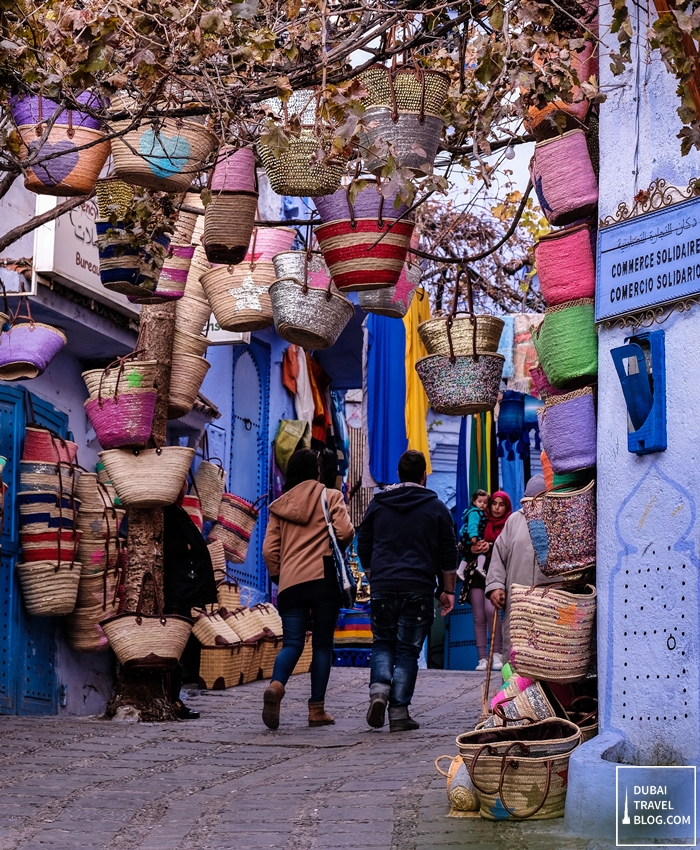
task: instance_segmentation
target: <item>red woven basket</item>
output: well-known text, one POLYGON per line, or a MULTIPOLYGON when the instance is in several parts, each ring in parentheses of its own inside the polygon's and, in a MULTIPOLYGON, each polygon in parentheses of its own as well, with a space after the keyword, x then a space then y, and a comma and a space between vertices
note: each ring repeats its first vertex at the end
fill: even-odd
POLYGON ((57 462, 74 464, 77 454, 78 446, 73 442, 60 438, 47 429, 37 426, 28 426, 26 430, 22 460, 26 461, 45 462, 53 463, 57 462))
POLYGON ((249 542, 259 515, 258 503, 266 497, 262 497, 255 503, 251 503, 240 497, 229 493, 223 493, 218 518, 208 537, 209 542, 218 540, 222 543, 228 560, 234 563, 243 563, 246 558, 249 542))

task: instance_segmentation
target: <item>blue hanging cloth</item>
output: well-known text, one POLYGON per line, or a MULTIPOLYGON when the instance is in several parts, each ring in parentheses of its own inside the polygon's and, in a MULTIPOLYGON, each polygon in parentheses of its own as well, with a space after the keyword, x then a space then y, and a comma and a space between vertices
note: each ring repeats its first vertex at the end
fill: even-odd
POLYGON ((406 341, 404 323, 394 319, 369 313, 366 321, 368 339, 367 356, 367 412, 369 439, 370 472, 376 481, 383 484, 398 483, 397 467, 400 456, 408 447, 405 416, 406 395, 405 356, 406 341))
POLYGON ((456 506, 455 515, 458 532, 461 527, 462 519, 470 504, 469 476, 470 423, 471 417, 465 415, 461 420, 458 444, 457 466, 456 489, 456 506))
POLYGON ((529 452, 529 440, 528 433, 525 427, 525 410, 523 394, 515 391, 505 391, 499 405, 499 413, 497 423, 498 449, 498 456, 509 461, 515 460, 515 451, 522 460, 529 452))
POLYGON ((514 455, 513 459, 501 458, 501 465, 502 489, 510 496, 514 510, 518 509, 525 490, 524 471, 524 467, 522 459, 518 456, 514 455))

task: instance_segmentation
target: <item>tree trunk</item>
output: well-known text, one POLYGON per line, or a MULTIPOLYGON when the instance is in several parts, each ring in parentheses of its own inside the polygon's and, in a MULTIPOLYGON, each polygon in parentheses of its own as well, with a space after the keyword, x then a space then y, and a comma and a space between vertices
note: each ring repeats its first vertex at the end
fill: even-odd
MULTIPOLYGON (((132 612, 136 610, 144 575, 151 571, 155 581, 147 583, 144 594, 143 614, 154 613, 154 591, 163 602, 163 508, 138 509, 130 507, 127 511, 128 521, 128 567, 125 585, 125 612, 132 612)), ((155 385, 158 392, 152 433, 156 446, 164 446, 166 441, 167 413, 175 320, 175 302, 145 306, 141 313, 141 360, 157 360, 155 385)), ((158 670, 144 668, 136 671, 120 671, 115 695, 107 708, 107 716, 113 716, 120 706, 132 706, 138 710, 142 720, 172 720, 176 717, 168 697, 168 674, 158 670)))

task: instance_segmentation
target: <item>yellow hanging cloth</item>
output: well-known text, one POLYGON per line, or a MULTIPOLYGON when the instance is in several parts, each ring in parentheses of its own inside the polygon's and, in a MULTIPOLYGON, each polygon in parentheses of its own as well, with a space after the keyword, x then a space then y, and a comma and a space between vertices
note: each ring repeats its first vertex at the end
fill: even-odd
POLYGON ((406 352, 405 356, 406 392, 405 420, 409 449, 420 451, 425 455, 428 475, 432 471, 431 467, 426 420, 429 403, 415 367, 417 360, 428 354, 418 334, 418 324, 430 318, 430 307, 428 295, 424 290, 419 288, 416 291, 410 307, 403 319, 406 330, 406 352))

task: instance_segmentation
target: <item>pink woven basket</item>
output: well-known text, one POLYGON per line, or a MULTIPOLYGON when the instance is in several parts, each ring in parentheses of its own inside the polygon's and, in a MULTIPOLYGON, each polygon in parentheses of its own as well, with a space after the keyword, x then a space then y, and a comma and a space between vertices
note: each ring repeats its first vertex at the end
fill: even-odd
POLYGON ((116 396, 89 399, 85 404, 85 408, 101 446, 105 449, 111 449, 123 447, 142 447, 147 443, 151 435, 157 392, 149 389, 132 389, 116 396))
POLYGON ((556 138, 537 143, 530 165, 530 175, 543 213, 551 224, 557 226, 570 224, 594 214, 598 201, 598 187, 587 146, 585 133, 581 130, 573 130, 556 138))
POLYGON ((212 191, 257 192, 255 154, 252 148, 243 148, 236 150, 231 146, 225 146, 219 152, 213 173, 211 187, 212 191))
POLYGON ((358 291, 393 286, 397 284, 404 265, 414 228, 413 222, 404 220, 378 225, 377 219, 358 219, 354 221, 339 221, 319 226, 315 232, 322 252, 334 282, 339 290, 358 291))
POLYGON ((537 272, 543 297, 548 307, 577 299, 595 297, 595 264, 591 240, 591 230, 587 224, 581 224, 571 228, 549 234, 541 238, 535 246, 535 253, 537 272))
POLYGON ((385 198, 379 191, 378 184, 373 182, 371 185, 359 192, 353 203, 350 202, 349 194, 345 188, 339 190, 330 195, 313 198, 314 203, 323 223, 345 220, 370 218, 395 220, 407 212, 408 207, 402 202, 397 209, 394 204, 398 193, 394 191, 385 198))
POLYGON ((273 257, 281 252, 290 250, 296 236, 296 231, 290 228, 255 228, 249 249, 245 257, 246 261, 263 262, 272 262, 273 257))
POLYGON ((551 385, 542 367, 538 365, 529 370, 535 390, 541 399, 544 400, 551 396, 563 395, 565 391, 556 388, 551 385))

